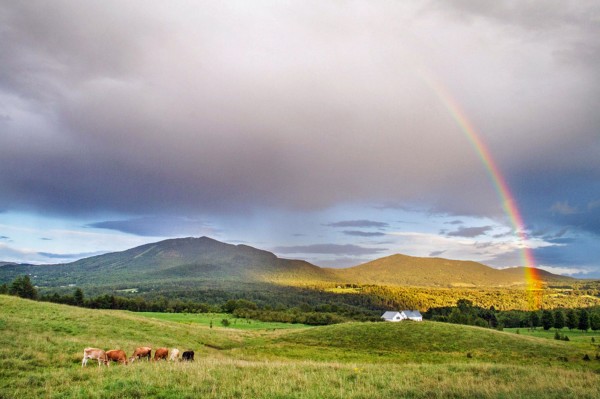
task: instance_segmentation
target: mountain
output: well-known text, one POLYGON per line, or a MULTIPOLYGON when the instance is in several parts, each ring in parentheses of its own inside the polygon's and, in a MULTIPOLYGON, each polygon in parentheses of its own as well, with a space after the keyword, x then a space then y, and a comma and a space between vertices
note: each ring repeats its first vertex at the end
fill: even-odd
MULTIPOLYGON (((565 276, 554 274, 550 272, 540 269, 536 269, 536 272, 541 278, 544 282, 549 283, 572 282, 576 280, 572 277, 565 276)), ((510 267, 505 269, 500 269, 501 272, 506 275, 510 275, 514 280, 523 279, 523 276, 530 273, 526 273, 526 267, 510 267)))
POLYGON ((455 287, 505 286, 521 285, 525 284, 524 273, 519 276, 486 266, 478 262, 450 260, 441 258, 423 258, 396 254, 346 269, 342 269, 337 272, 338 276, 352 282, 360 282, 364 284, 414 286, 455 287))
MULTIPOLYGON (((171 239, 144 245, 127 250, 90 257, 66 264, 44 265, 27 265, 7 264, 0 267, 0 282, 7 282, 22 274, 32 274, 34 283, 39 286, 56 287, 73 285, 95 287, 99 286, 125 288, 145 286, 148 290, 158 286, 163 290, 174 290, 184 287, 226 287, 260 283, 275 284, 279 286, 297 286, 328 283, 350 283, 395 286, 440 287, 506 287, 526 284, 524 268, 498 270, 476 262, 451 260, 439 258, 421 258, 402 255, 394 255, 378 259, 361 265, 344 269, 322 268, 302 260, 292 260, 279 258, 272 253, 245 245, 231 245, 207 237, 171 239)), ((540 271, 545 281, 563 281, 568 278, 540 271)))
POLYGON ((16 265, 16 263, 12 262, 0 261, 0 267, 7 265, 16 265))
POLYGON ((50 265, 11 265, 0 268, 0 281, 7 280, 8 273, 14 276, 27 273, 35 276, 35 281, 38 286, 54 286, 83 285, 126 286, 178 284, 188 286, 193 283, 203 282, 207 283, 242 282, 246 283, 261 282, 278 283, 289 279, 330 281, 333 275, 327 270, 301 260, 291 260, 278 258, 273 253, 248 246, 227 244, 207 237, 171 239, 144 245, 127 250, 85 258, 71 263, 50 265))

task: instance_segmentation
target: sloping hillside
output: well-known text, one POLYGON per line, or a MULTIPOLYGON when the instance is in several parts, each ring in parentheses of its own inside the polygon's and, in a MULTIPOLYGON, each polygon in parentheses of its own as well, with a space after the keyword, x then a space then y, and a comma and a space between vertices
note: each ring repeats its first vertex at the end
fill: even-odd
MULTIPOLYGON (((576 279, 567 276, 557 275, 541 269, 536 269, 535 273, 546 283, 567 283, 572 282, 576 279)), ((530 275, 530 274, 525 267, 512 267, 504 269, 500 269, 501 272, 506 275, 512 277, 513 281, 517 281, 522 280, 524 275, 530 275)))
POLYGON ((476 262, 451 260, 439 258, 421 258, 396 254, 346 269, 336 270, 338 276, 347 281, 365 284, 388 285, 416 286, 453 287, 489 287, 521 285, 525 284, 524 273, 520 277, 484 265, 476 262))
POLYGON ((304 261, 281 259, 271 253, 248 246, 227 244, 207 237, 172 239, 144 245, 124 251, 105 254, 87 258, 67 264, 49 265, 6 265, 0 269, 0 278, 7 281, 21 274, 27 273, 35 276, 35 283, 40 286, 57 286, 73 284, 80 286, 90 285, 143 284, 162 284, 175 281, 207 281, 211 282, 238 281, 246 283, 272 281, 291 278, 311 280, 328 281, 332 278, 330 272, 304 261))
POLYGON ((566 397, 595 398, 600 380, 598 361, 585 362, 581 359, 585 352, 580 344, 535 338, 472 327, 429 322, 417 323, 356 323, 304 329, 300 331, 245 331, 155 320, 125 312, 92 310, 47 303, 41 303, 0 295, 0 397, 21 398, 56 397, 153 397, 174 398, 191 397, 226 398, 329 398, 338 397, 419 398, 442 397, 465 398, 562 398, 566 397), (195 350, 196 362, 136 362, 127 366, 113 364, 109 369, 93 363, 81 368, 82 348, 123 349, 129 356, 134 348, 141 345, 195 350))

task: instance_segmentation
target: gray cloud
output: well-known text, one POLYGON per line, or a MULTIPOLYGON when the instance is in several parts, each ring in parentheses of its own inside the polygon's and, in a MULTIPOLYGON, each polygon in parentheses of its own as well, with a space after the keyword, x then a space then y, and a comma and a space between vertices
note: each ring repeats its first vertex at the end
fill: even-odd
MULTIPOLYGON (((263 209, 323 211, 339 204, 382 204, 399 209, 426 209, 446 215, 503 217, 504 210, 484 165, 433 86, 423 76, 441 84, 488 148, 521 210, 526 224, 600 235, 599 177, 600 80, 599 3, 590 1, 544 2, 497 1, 492 4, 464 0, 449 2, 355 2, 350 5, 321 2, 204 4, 190 2, 177 7, 140 1, 73 2, 53 1, 0 2, 0 53, 4 56, 0 68, 0 210, 68 215, 129 214, 131 219, 98 222, 90 225, 142 235, 196 234, 202 223, 164 223, 170 227, 156 227, 142 215, 250 215, 263 209)), ((388 229, 388 223, 358 220, 330 223, 329 227, 388 229)), ((458 229, 448 235, 476 236, 488 232, 458 229)))
POLYGON ((311 260, 311 263, 318 265, 322 267, 339 268, 346 268, 351 267, 371 261, 372 259, 352 257, 338 257, 340 258, 321 260, 323 259, 315 259, 311 260))
POLYGON ((558 213, 562 215, 570 215, 574 214, 579 212, 578 211, 576 207, 570 206, 568 202, 564 201, 565 202, 556 202, 556 203, 552 205, 551 210, 553 212, 558 213))
POLYGON ((387 250, 387 248, 370 248, 349 244, 344 245, 336 244, 316 244, 312 245, 286 246, 280 246, 273 249, 274 252, 284 254, 324 254, 341 255, 352 256, 373 255, 387 250))
POLYGON ((442 254, 446 252, 446 250, 441 250, 439 251, 434 251, 429 254, 430 257, 438 257, 442 255, 442 254))
POLYGON ((10 240, 10 237, 6 236, 0 236, 0 240, 10 240))
POLYGON ((141 236, 155 236, 174 237, 186 235, 196 236, 209 235, 215 235, 218 231, 205 222, 201 220, 179 217, 144 217, 127 220, 107 221, 98 222, 90 224, 86 227, 110 229, 141 236))
POLYGON ((464 237, 471 238, 483 235, 492 230, 492 226, 480 226, 476 227, 461 227, 454 231, 444 232, 444 234, 448 236, 459 237, 464 237))
POLYGON ((359 231, 353 230, 349 231, 349 230, 342 231, 345 235, 363 237, 378 237, 387 235, 385 233, 377 232, 373 232, 359 231))
POLYGON ((388 223, 376 221, 366 220, 346 220, 348 221, 343 221, 326 224, 326 226, 331 227, 347 227, 368 228, 384 228, 389 227, 388 223))
POLYGON ((46 258, 51 259, 59 259, 63 260, 68 259, 72 259, 74 260, 103 254, 107 252, 96 252, 80 253, 74 254, 72 253, 64 254, 45 252, 38 252, 37 254, 46 258))

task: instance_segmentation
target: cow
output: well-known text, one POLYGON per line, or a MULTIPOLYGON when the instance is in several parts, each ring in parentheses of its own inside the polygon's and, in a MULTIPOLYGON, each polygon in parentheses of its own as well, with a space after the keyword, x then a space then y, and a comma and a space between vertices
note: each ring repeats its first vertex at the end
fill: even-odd
POLYGON ((163 360, 165 360, 166 361, 168 357, 168 352, 169 352, 167 348, 159 348, 155 350, 154 361, 163 360))
POLYGON ((132 363, 136 360, 144 357, 148 359, 148 362, 151 358, 151 354, 152 348, 150 347, 140 347, 136 348, 131 358, 130 357, 130 362, 132 363))
POLYGON ((107 360, 105 351, 101 349, 95 348, 85 348, 84 351, 82 362, 82 367, 87 365, 88 358, 89 359, 99 360, 98 361, 98 365, 101 366, 101 364, 109 365, 107 360))
POLYGON ((110 350, 106 352, 107 365, 109 365, 111 361, 119 362, 120 363, 126 365, 128 364, 126 355, 124 351, 122 350, 110 350))
POLYGON ((178 360, 180 351, 176 348, 172 348, 171 351, 169 358, 170 361, 174 361, 178 360))
POLYGON ((182 360, 185 361, 194 361, 194 351, 192 350, 187 350, 189 351, 184 351, 182 355, 182 360))

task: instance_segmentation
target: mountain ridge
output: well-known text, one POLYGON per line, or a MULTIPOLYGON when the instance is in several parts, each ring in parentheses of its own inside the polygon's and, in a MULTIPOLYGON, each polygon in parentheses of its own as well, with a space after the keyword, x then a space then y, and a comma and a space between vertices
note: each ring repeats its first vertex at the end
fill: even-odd
MULTIPOLYGON (((42 265, 6 264, 0 268, 0 282, 7 281, 19 274, 28 273, 35 276, 40 285, 52 287, 69 284, 82 285, 102 284, 109 285, 134 285, 142 283, 193 282, 237 281, 246 283, 250 282, 286 285, 336 283, 368 284, 398 286, 443 287, 505 287, 525 285, 525 269, 496 269, 474 261, 463 261, 440 258, 422 258, 396 254, 384 257, 352 267, 338 269, 321 267, 303 260, 279 258, 274 253, 243 244, 227 244, 207 236, 168 239, 120 251, 90 257, 67 263, 42 265)), ((537 269, 546 281, 557 281, 571 279, 537 269)))

